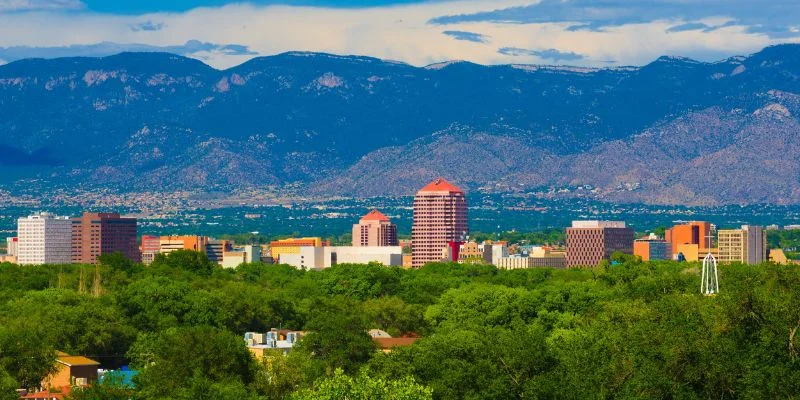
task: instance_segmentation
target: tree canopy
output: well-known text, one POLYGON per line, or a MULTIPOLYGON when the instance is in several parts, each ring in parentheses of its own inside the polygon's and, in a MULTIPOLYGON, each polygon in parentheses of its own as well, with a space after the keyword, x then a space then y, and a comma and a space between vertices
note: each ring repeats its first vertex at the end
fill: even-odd
POLYGON ((650 262, 615 254, 614 262, 595 269, 535 269, 504 271, 491 266, 432 263, 414 271, 373 265, 342 265, 321 271, 302 271, 285 266, 249 264, 226 270, 211 263, 200 253, 178 252, 161 257, 149 268, 124 262, 115 257, 102 258, 98 271, 103 291, 93 291, 95 266, 20 266, 0 263, 0 399, 14 398, 16 387, 35 388, 53 369, 56 350, 98 359, 104 369, 128 365, 139 371, 132 389, 105 384, 73 392, 76 399, 113 398, 160 399, 285 399, 372 398, 395 399, 643 398, 797 398, 800 383, 800 266, 756 265, 720 265, 720 294, 709 297, 700 295, 698 263, 650 262), (253 359, 242 338, 246 331, 265 332, 272 328, 303 330, 308 334, 286 355, 271 352, 261 359, 253 359), (421 337, 412 345, 381 353, 366 331, 375 328, 397 337, 421 337))

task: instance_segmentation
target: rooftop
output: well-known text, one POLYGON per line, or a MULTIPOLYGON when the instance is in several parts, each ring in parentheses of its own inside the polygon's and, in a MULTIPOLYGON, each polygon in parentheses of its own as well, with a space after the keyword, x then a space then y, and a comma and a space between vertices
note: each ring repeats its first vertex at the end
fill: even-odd
POLYGON ((421 189, 419 192, 442 192, 459 193, 463 193, 463 190, 452 184, 443 178, 439 177, 421 189))
POLYGON ((366 220, 367 221, 372 221, 389 222, 390 220, 389 218, 379 211, 374 209, 361 218, 362 221, 366 220))
POLYGON ((373 341, 375 341, 381 349, 389 349, 400 346, 409 346, 415 343, 420 338, 391 338, 377 337, 373 337, 373 341))
POLYGON ((58 355, 57 361, 68 366, 85 366, 100 365, 100 363, 86 357, 82 356, 58 355))

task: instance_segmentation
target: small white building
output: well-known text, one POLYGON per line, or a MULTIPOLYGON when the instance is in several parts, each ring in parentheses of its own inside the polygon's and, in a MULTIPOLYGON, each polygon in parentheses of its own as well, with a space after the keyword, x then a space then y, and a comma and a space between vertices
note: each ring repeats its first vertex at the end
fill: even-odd
POLYGON ((20 265, 66 264, 72 263, 72 220, 68 217, 61 217, 46 213, 40 213, 18 219, 18 227, 17 260, 20 265))
POLYGON ((244 263, 252 263, 261 262, 261 246, 247 245, 241 247, 235 248, 229 251, 224 251, 221 264, 222 268, 235 268, 244 263))
POLYGON ((319 270, 325 268, 325 247, 319 246, 304 246, 299 248, 299 253, 285 253, 280 255, 280 263, 283 264, 292 266, 296 268, 308 270, 313 269, 319 270))
POLYGON ((483 246, 491 246, 491 263, 496 266, 497 266, 501 259, 509 256, 508 246, 504 244, 486 244, 483 246))

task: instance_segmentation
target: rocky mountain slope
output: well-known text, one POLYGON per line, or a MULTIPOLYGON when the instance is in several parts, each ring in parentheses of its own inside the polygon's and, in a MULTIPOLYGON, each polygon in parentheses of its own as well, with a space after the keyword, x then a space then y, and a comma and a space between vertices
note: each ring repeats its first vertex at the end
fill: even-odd
POLYGON ((290 53, 256 59, 222 72, 195 60, 161 53, 127 53, 109 57, 19 61, 0 67, 0 177, 15 179, 22 175, 76 184, 112 185, 126 190, 181 189, 212 190, 302 182, 315 195, 358 195, 409 194, 430 178, 442 174, 471 190, 554 193, 591 196, 610 201, 703 204, 769 202, 800 203, 800 122, 800 45, 773 46, 750 56, 709 63, 665 56, 641 68, 592 69, 518 65, 486 67, 460 61, 421 68, 372 58, 308 53, 290 53))

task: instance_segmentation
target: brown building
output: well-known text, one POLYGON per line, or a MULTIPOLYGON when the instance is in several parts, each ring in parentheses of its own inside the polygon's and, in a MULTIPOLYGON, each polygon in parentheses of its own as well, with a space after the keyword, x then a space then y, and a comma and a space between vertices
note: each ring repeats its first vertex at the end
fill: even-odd
POLYGON ((671 249, 671 258, 675 258, 679 252, 678 249, 679 245, 692 244, 698 245, 700 252, 713 246, 709 243, 711 234, 711 226, 710 222, 693 221, 682 225, 677 225, 672 228, 665 231, 665 240, 670 243, 671 249))
POLYGON ((230 241, 224 240, 209 240, 206 244, 205 252, 209 260, 216 263, 220 264, 223 262, 224 254, 232 249, 232 245, 230 241))
POLYGON ((137 220, 133 218, 121 218, 118 213, 84 213, 82 217, 72 219, 72 263, 97 264, 97 256, 117 252, 121 253, 134 262, 140 262, 140 254, 137 239, 137 220))
POLYGON ((402 347, 410 346, 420 339, 416 337, 389 338, 381 337, 373 337, 373 340, 379 349, 384 353, 391 353, 395 348, 402 347))
POLYGON ((566 229, 567 245, 566 265, 568 268, 582 266, 597 266, 603 259, 609 259, 612 253, 618 251, 628 254, 633 254, 634 230, 626 227, 624 222, 608 221, 574 221, 572 227, 566 229))
POLYGON ((412 243, 412 267, 418 268, 427 263, 440 261, 442 257, 442 252, 450 242, 460 242, 468 235, 467 212, 467 205, 465 195, 463 191, 442 178, 438 178, 420 190, 415 196, 413 210, 412 243))
POLYGON ((474 241, 472 241, 461 244, 458 256, 458 263, 480 263, 491 264, 492 260, 492 246, 480 244, 474 241))
POLYGON ((392 224, 389 218, 377 210, 373 210, 362 217, 358 224, 354 225, 352 231, 352 246, 356 247, 377 246, 385 247, 386 246, 398 246, 397 231, 396 225, 392 224))
POLYGON ((68 387, 73 386, 86 386, 95 382, 98 378, 98 370, 99 362, 90 359, 82 356, 72 356, 65 353, 59 352, 55 364, 55 372, 42 381, 42 387, 45 389, 68 387))
POLYGON ((204 253, 207 251, 207 247, 209 240, 209 238, 205 236, 161 236, 159 242, 159 251, 163 254, 167 254, 179 250, 185 250, 196 251, 204 253))
POLYGON ((640 257, 644 261, 668 260, 672 258, 670 243, 664 240, 654 239, 641 239, 635 241, 633 245, 633 254, 640 257))
POLYGON ((156 255, 160 253, 160 239, 158 236, 144 235, 141 238, 141 261, 147 265, 151 264, 154 260, 156 255))

